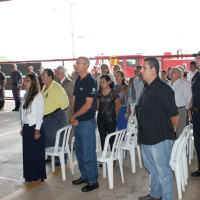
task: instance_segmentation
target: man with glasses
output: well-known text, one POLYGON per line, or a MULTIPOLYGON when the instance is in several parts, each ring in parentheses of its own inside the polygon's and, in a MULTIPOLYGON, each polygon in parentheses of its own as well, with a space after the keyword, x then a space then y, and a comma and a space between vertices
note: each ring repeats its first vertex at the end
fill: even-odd
POLYGON ((93 190, 99 187, 98 180, 97 158, 96 151, 96 137, 95 133, 96 127, 96 119, 95 119, 97 99, 96 97, 97 87, 97 82, 93 76, 88 72, 88 70, 90 63, 89 59, 85 57, 79 57, 76 62, 75 70, 79 75, 75 83, 75 87, 74 91, 71 105, 72 109, 72 115, 70 119, 71 124, 75 127, 75 149, 76 155, 78 162, 79 169, 81 173, 81 177, 77 180, 73 180, 72 184, 77 185, 84 184, 82 183, 87 183, 87 185, 81 189, 84 192, 88 192, 93 190))

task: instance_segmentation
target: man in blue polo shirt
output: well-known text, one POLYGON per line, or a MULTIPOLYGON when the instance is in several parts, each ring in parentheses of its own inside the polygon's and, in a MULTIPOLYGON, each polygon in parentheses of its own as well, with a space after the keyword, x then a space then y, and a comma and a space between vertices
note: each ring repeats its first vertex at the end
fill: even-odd
POLYGON ((87 70, 90 64, 89 58, 83 57, 79 57, 76 62, 75 70, 79 75, 76 81, 71 105, 72 109, 72 115, 70 119, 71 124, 75 127, 75 146, 76 156, 78 161, 79 169, 81 173, 81 177, 79 179, 72 182, 75 185, 79 185, 83 183, 87 183, 87 185, 81 189, 84 192, 88 192, 93 190, 99 187, 98 180, 97 158, 96 153, 96 135, 95 137, 96 121, 95 117, 96 109, 96 100, 97 82, 87 70))

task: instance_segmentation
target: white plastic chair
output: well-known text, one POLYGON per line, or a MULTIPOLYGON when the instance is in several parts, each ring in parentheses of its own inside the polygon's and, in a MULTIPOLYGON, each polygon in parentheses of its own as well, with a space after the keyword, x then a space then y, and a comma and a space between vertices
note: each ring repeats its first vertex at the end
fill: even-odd
POLYGON ((184 184, 187 185, 188 173, 188 168, 187 155, 186 148, 189 138, 191 132, 193 127, 191 126, 193 125, 189 125, 185 127, 183 131, 186 131, 182 133, 185 134, 185 140, 183 148, 182 156, 183 176, 184 174, 184 184))
POLYGON ((188 162, 190 166, 191 164, 191 160, 193 159, 194 147, 194 141, 193 130, 191 130, 188 140, 188 162))
POLYGON ((100 156, 97 159, 97 161, 103 163, 103 177, 106 178, 106 165, 107 163, 108 177, 109 185, 109 189, 113 189, 113 168, 113 161, 114 161, 118 160, 119 162, 120 171, 121 175, 122 183, 124 183, 124 177, 122 163, 122 159, 120 155, 120 149, 121 143, 124 137, 126 130, 126 129, 118 131, 107 135, 105 140, 104 149, 100 156), (115 137, 111 153, 109 150, 109 141, 111 137, 115 137))
MULTIPOLYGON (((96 136, 96 152, 99 152, 101 149, 100 135, 99 134, 98 128, 97 127, 95 132, 96 136)), ((75 137, 72 137, 71 142, 71 155, 73 161, 73 149, 75 141, 75 137)))
POLYGON ((74 172, 72 160, 71 153, 70 151, 68 141, 69 143, 69 138, 71 131, 72 127, 73 126, 69 125, 62 128, 57 131, 56 136, 55 146, 53 147, 49 147, 45 149, 45 155, 47 156, 51 156, 52 166, 52 172, 55 172, 55 156, 58 156, 60 160, 62 175, 62 180, 65 181, 66 179, 65 162, 65 160, 64 155, 67 154, 72 174, 73 176, 74 174, 74 172), (59 143, 61 134, 63 134, 63 136, 62 147, 59 147, 59 143))
POLYGON ((126 136, 126 140, 122 142, 122 144, 120 148, 121 150, 121 157, 123 154, 123 152, 128 151, 130 152, 130 157, 131 163, 132 173, 135 173, 136 171, 135 153, 135 151, 136 147, 137 148, 137 152, 139 161, 140 168, 142 168, 142 160, 140 147, 137 143, 137 135, 138 129, 137 131, 137 126, 133 124, 131 126, 128 124, 126 136))
POLYGON ((175 174, 176 181, 178 193, 178 198, 179 200, 182 199, 182 191, 184 183, 183 177, 182 160, 182 153, 185 140, 185 136, 180 137, 179 135, 179 137, 174 143, 172 150, 170 162, 170 165, 175 174))

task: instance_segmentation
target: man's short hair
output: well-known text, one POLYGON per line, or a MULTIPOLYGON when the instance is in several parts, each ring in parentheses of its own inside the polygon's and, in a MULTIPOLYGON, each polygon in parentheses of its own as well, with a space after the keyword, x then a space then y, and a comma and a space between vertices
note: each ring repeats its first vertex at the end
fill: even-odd
POLYGON ((82 56, 77 58, 78 59, 84 59, 85 63, 88 63, 86 64, 90 65, 90 61, 89 58, 82 56))
POLYGON ((197 69, 196 62, 195 61, 191 61, 190 64, 190 65, 194 65, 197 69))
POLYGON ((161 72, 167 74, 167 71, 166 70, 162 70, 161 72))
POLYGON ((59 70, 57 71, 61 71, 60 72, 65 74, 66 73, 66 69, 62 66, 58 66, 56 69, 56 71, 59 70))
POLYGON ((142 66, 136 66, 136 69, 140 69, 141 71, 142 66))
POLYGON ((43 70, 46 71, 49 78, 51 75, 53 81, 55 78, 55 76, 53 70, 49 68, 43 70))
POLYGON ((160 68, 158 60, 154 57, 147 57, 149 58, 145 58, 144 61, 148 61, 148 63, 150 67, 151 68, 155 68, 156 70, 157 76, 159 73, 159 68, 160 68))
POLYGON ((12 66, 17 68, 17 65, 16 64, 12 64, 14 65, 12 66))

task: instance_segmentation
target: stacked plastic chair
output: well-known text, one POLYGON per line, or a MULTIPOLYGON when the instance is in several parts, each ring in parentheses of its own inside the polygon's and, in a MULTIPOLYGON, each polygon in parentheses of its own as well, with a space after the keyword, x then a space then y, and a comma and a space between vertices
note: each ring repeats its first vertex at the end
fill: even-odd
POLYGON ((193 126, 189 125, 187 126, 186 126, 182 133, 179 137, 174 143, 171 155, 170 164, 171 167, 175 174, 176 181, 177 185, 178 195, 179 200, 182 199, 182 191, 185 191, 185 185, 187 184, 188 172, 187 162, 186 149, 186 143, 187 145, 189 135, 192 128, 192 127, 193 126))

